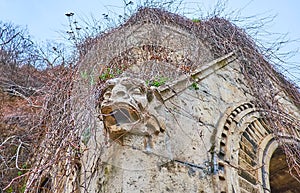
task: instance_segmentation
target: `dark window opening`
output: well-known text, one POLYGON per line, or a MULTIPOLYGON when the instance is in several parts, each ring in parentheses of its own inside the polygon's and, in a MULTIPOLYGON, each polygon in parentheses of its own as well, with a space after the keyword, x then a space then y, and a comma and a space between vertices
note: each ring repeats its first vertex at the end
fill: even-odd
POLYGON ((290 173, 285 154, 282 148, 277 148, 274 152, 270 161, 269 176, 271 192, 274 193, 299 193, 300 191, 300 184, 290 173))

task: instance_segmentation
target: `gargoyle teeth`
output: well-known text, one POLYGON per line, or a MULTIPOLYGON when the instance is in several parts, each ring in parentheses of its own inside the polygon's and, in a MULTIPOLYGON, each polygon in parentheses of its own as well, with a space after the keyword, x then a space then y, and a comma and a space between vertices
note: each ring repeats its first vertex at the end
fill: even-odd
POLYGON ((111 133, 112 132, 122 132, 123 128, 122 130, 122 127, 115 125, 113 125, 109 127, 111 133))

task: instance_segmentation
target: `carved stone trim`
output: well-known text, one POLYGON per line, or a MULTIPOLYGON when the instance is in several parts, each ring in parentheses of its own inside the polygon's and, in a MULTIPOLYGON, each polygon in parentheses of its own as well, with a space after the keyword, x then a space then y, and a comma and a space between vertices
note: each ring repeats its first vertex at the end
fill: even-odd
POLYGON ((236 59, 236 57, 233 52, 230 53, 214 60, 206 64, 202 65, 187 77, 186 75, 180 76, 177 80, 172 83, 170 83, 166 86, 161 86, 163 87, 158 88, 159 93, 160 93, 163 100, 165 101, 180 93, 189 87, 193 83, 198 83, 202 80, 206 78, 208 76, 212 74, 216 71, 224 67, 232 62, 236 59))
MULTIPOLYGON (((253 104, 249 103, 244 103, 235 108, 230 108, 225 115, 220 121, 215 140, 216 144, 214 158, 214 162, 215 184, 218 184, 218 190, 216 192, 226 193, 224 192, 241 192, 246 193, 259 192, 270 193, 269 170, 269 164, 274 151, 279 147, 278 143, 271 131, 265 122, 262 115, 267 112, 255 108, 253 104)), ((283 135, 278 137, 286 143, 294 143, 298 138, 295 139, 295 136, 283 135)))
MULTIPOLYGON (((259 162, 262 166, 260 170, 258 170, 258 180, 261 184, 262 188, 262 192, 266 193, 270 193, 271 191, 270 181, 269 174, 270 176, 270 171, 269 171, 271 159, 276 149, 277 150, 280 146, 280 145, 278 141, 273 134, 269 134, 269 135, 265 137, 263 141, 261 142, 260 147, 258 154, 259 158, 259 162)), ((295 136, 292 136, 282 135, 280 141, 284 141, 284 143, 290 144, 294 143, 298 143, 300 142, 299 138, 295 138, 295 136)))
POLYGON ((215 144, 216 144, 214 158, 214 173, 218 176, 214 178, 220 189, 215 191, 223 193, 236 191, 237 192, 241 191, 246 192, 248 191, 245 189, 259 191, 256 182, 257 173, 247 171, 249 163, 255 172, 257 165, 257 154, 252 152, 254 149, 257 150, 258 144, 269 132, 263 128, 260 117, 261 117, 261 111, 255 108, 251 102, 247 102, 242 104, 235 108, 230 108, 225 114, 224 118, 220 120, 219 126, 217 130, 215 144), (252 149, 248 150, 246 149, 252 146, 252 149), (247 184, 247 188, 241 186, 247 184))
POLYGON ((245 131, 242 133, 240 142, 239 143, 240 148, 239 151, 238 163, 239 169, 238 167, 239 181, 240 189, 246 192, 259 192, 261 184, 258 180, 258 171, 262 168, 262 164, 259 160, 259 156, 258 152, 260 148, 260 144, 269 133, 261 123, 264 121, 261 119, 257 119, 248 125, 245 131), (241 179, 247 181, 248 186, 243 186, 244 183, 241 183, 241 179))

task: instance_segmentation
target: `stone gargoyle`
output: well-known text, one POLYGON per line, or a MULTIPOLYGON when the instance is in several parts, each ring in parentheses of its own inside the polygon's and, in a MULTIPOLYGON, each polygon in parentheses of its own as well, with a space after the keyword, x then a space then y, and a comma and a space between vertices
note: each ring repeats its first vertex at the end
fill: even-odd
POLYGON ((102 93, 102 101, 100 105, 100 111, 103 121, 105 130, 111 140, 122 145, 135 146, 136 148, 140 148, 148 150, 152 149, 157 136, 165 131, 165 122, 160 110, 162 106, 162 101, 159 100, 154 89, 147 86, 144 81, 136 78, 124 77, 126 78, 117 78, 108 80, 102 93))

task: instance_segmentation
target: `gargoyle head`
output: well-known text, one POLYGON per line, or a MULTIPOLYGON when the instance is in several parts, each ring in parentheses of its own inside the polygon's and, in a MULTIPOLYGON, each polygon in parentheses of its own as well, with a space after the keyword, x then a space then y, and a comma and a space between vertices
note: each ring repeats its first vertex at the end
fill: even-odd
POLYGON ((154 95, 151 89, 146 86, 143 80, 132 78, 118 78, 114 79, 108 80, 102 96, 103 100, 101 104, 100 109, 106 131, 111 139, 120 143, 123 144, 125 137, 131 135, 140 136, 148 139, 146 143, 150 143, 149 140, 153 138, 153 136, 157 135, 165 130, 164 125, 162 122, 153 106, 160 104, 154 95))

